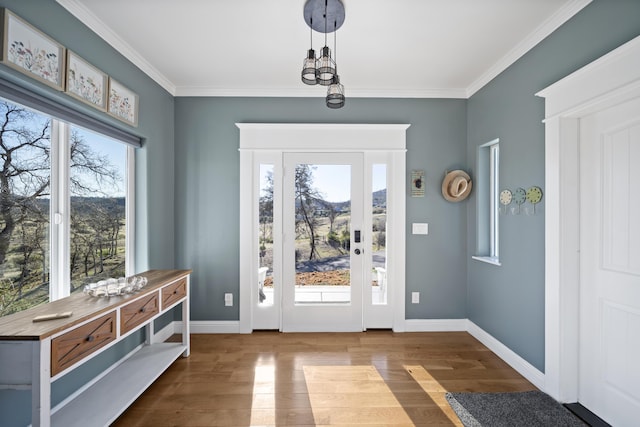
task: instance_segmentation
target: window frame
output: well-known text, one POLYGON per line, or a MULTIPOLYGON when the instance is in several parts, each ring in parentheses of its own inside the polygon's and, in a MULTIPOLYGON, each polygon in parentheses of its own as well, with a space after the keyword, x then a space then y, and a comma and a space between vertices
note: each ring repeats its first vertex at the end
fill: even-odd
POLYGON ((472 259, 495 265, 500 266, 499 247, 499 137, 478 147, 478 156, 477 215, 477 236, 476 255, 472 255, 472 259))
POLYGON ((71 279, 70 264, 71 217, 70 172, 71 165, 70 152, 71 127, 79 127, 113 140, 113 144, 125 144, 126 152, 124 169, 125 215, 125 276, 131 276, 135 269, 135 148, 139 146, 128 139, 118 138, 124 134, 117 132, 102 132, 94 126, 86 127, 84 121, 67 121, 64 114, 60 117, 54 114, 46 107, 45 111, 21 101, 20 97, 7 96, 5 82, 0 79, 0 96, 3 100, 31 110, 50 119, 50 188, 49 219, 49 302, 69 296, 71 279))

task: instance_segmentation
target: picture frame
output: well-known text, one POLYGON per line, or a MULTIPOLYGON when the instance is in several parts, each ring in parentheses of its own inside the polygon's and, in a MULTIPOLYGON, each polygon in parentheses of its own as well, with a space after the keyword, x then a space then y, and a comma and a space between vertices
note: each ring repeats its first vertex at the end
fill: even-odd
POLYGON ((133 126, 138 126, 138 95, 134 92, 109 76, 108 113, 113 116, 133 126))
POLYGON ((60 91, 64 91, 65 77, 66 51, 65 47, 24 20, 6 8, 1 8, 0 13, 0 23, 2 27, 0 34, 1 39, 0 48, 0 62, 36 80, 60 91))
POLYGON ((66 65, 66 76, 65 93, 102 111, 107 111, 108 75, 92 65, 70 50, 67 50, 66 65))
POLYGON ((424 170, 411 170, 411 197, 425 197, 425 174, 424 170))

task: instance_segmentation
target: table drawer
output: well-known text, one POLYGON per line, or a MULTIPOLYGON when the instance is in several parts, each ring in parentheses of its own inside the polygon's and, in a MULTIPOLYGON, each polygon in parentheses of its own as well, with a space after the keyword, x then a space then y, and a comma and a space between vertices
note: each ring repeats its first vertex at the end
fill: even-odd
POLYGON ((63 334, 51 340, 51 376, 55 375, 116 339, 116 311, 110 313, 63 334))
POLYGON ((184 278, 163 288, 162 289, 162 310, 164 310, 171 305, 185 297, 187 293, 187 280, 188 279, 184 278))
POLYGON ((153 293, 124 306, 120 308, 121 322, 121 334, 128 332, 147 320, 159 313, 158 292, 153 293))

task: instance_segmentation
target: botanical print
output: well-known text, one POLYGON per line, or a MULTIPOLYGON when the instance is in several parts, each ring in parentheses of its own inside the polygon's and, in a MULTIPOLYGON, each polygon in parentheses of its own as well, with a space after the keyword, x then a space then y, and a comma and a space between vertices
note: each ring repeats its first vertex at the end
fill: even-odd
POLYGON ((67 92, 97 107, 104 109, 106 108, 105 102, 106 78, 107 76, 83 61, 76 55, 69 51, 68 56, 67 85, 67 92))
POLYGON ((12 15, 8 15, 8 19, 7 44, 5 45, 7 49, 7 62, 11 63, 24 70, 55 86, 61 86, 61 70, 62 60, 61 56, 63 52, 60 46, 53 42, 48 40, 44 35, 31 28, 29 25, 22 22, 12 15))
POLYGON ((125 87, 121 85, 112 79, 110 81, 109 108, 108 111, 114 116, 132 124, 137 125, 137 95, 125 87))

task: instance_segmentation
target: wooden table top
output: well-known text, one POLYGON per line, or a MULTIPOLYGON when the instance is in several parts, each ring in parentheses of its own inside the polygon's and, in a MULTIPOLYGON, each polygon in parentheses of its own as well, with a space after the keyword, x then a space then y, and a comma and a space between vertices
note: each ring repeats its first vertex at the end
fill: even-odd
POLYGON ((143 289, 132 294, 110 297, 91 297, 79 291, 68 297, 44 304, 6 316, 0 317, 0 340, 41 340, 102 313, 112 310, 131 301, 143 295, 150 293, 167 284, 190 274, 192 270, 151 270, 135 275, 147 277, 148 283, 143 289), (38 322, 32 320, 37 316, 66 312, 72 311, 71 317, 38 322))

